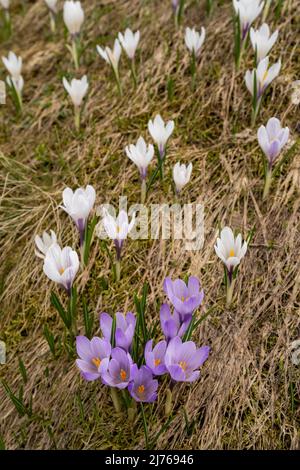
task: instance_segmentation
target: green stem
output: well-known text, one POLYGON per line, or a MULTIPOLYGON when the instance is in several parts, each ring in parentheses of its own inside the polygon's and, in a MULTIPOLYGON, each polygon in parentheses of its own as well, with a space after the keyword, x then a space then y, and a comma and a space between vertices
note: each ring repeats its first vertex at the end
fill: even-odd
POLYGON ((256 122, 257 117, 259 112, 261 102, 261 98, 257 100, 254 107, 253 106, 252 112, 251 123, 252 127, 254 127, 256 122))
POLYGON ((78 45, 76 39, 73 39, 72 42, 72 54, 76 71, 79 69, 79 64, 78 49, 78 45))
POLYGON ((115 265, 116 277, 116 281, 119 282, 121 277, 121 261, 119 260, 117 260, 115 265))
POLYGON ((130 64, 131 72, 134 84, 135 89, 137 86, 137 78, 135 64, 135 59, 133 58, 130 62, 130 64))
POLYGON ((75 106, 74 110, 75 114, 75 127, 78 132, 79 132, 80 128, 80 107, 76 106, 75 106))
POLYGON ((269 194, 270 189, 272 181, 272 170, 270 169, 268 169, 265 178, 265 184, 263 194, 263 200, 267 199, 267 198, 269 194))
POLYGON ((147 187, 145 178, 142 179, 141 190, 141 203, 144 204, 146 199, 147 187))
POLYGON ((168 416, 171 414, 172 410, 172 403, 173 399, 172 392, 170 388, 168 388, 166 393, 165 410, 165 415, 168 416))
POLYGON ((144 432, 146 445, 146 449, 148 450, 149 444, 148 429, 145 415, 144 411, 144 407, 142 401, 141 404, 141 408, 143 423, 144 432))
POLYGON ((196 56, 194 51, 192 52, 191 61, 191 67, 192 85, 192 91, 196 90, 195 89, 196 83, 196 56))
POLYGON ((262 19, 262 23, 264 23, 266 21, 267 15, 268 17, 270 7, 272 0, 266 0, 266 1, 263 13, 262 19))
POLYGON ((232 301, 234 288, 236 280, 232 278, 231 283, 228 278, 227 292, 226 297, 226 303, 228 307, 229 307, 232 301))
POLYGON ((118 92, 120 96, 120 98, 123 94, 120 80, 118 69, 117 70, 114 66, 113 69, 113 70, 117 86, 118 92))
POLYGON ((50 24, 51 32, 54 34, 56 31, 56 20, 55 15, 50 9, 50 24))
POLYGON ((112 387, 111 388, 111 396, 113 403, 115 409, 117 413, 120 413, 121 411, 121 406, 120 402, 116 388, 112 387))

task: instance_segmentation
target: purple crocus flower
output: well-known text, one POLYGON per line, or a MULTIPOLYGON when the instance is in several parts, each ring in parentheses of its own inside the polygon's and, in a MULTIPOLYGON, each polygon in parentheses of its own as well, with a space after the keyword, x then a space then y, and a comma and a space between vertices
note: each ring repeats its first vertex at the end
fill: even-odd
POLYGON ((137 368, 136 364, 134 364, 131 357, 129 353, 127 353, 122 349, 118 347, 112 349, 111 354, 112 358, 109 362, 107 370, 102 374, 102 380, 104 384, 121 389, 125 389, 128 385, 130 381, 132 381, 137 368))
POLYGON ((169 344, 165 356, 165 365, 173 380, 179 382, 192 382, 198 379, 200 375, 199 367, 203 364, 208 357, 210 349, 207 345, 197 349, 195 343, 191 341, 183 342, 179 337, 174 337, 169 344))
POLYGON ((140 369, 135 371, 134 377, 132 382, 128 385, 128 389, 132 397, 138 402, 146 402, 148 403, 153 402, 157 399, 157 395, 158 381, 153 379, 152 371, 146 366, 142 366, 140 369))
POLYGON ((160 313, 160 317, 161 327, 167 341, 168 342, 176 336, 182 337, 187 330, 192 318, 192 314, 184 316, 184 320, 182 323, 179 314, 174 308, 174 312, 172 315, 169 305, 165 303, 161 305, 160 313))
MULTIPOLYGON (((129 351, 131 346, 134 334, 136 322, 136 317, 133 313, 129 312, 125 315, 120 312, 116 312, 116 324, 115 341, 115 345, 123 349, 127 352, 129 351)), ((111 335, 113 319, 110 315, 104 312, 100 316, 100 327, 104 337, 106 339, 109 341, 111 340, 111 335)))
POLYGON ((170 301, 180 316, 182 322, 184 316, 192 314, 195 309, 199 307, 203 300, 204 296, 203 290, 200 290, 200 285, 199 281, 196 277, 190 276, 188 282, 187 286, 184 281, 180 279, 177 279, 173 282, 170 277, 167 277, 164 282, 164 290, 170 301))
POLYGON ((111 352, 111 345, 107 340, 94 337, 90 340, 84 336, 76 336, 76 347, 77 353, 80 358, 76 360, 76 364, 80 371, 83 378, 88 381, 92 381, 100 378, 104 371, 106 371, 108 366, 111 352))
POLYGON ((153 340, 151 339, 146 343, 145 350, 145 360, 147 367, 151 370, 154 375, 161 375, 166 374, 167 370, 165 366, 164 359, 167 346, 167 341, 159 341, 153 349, 153 340))

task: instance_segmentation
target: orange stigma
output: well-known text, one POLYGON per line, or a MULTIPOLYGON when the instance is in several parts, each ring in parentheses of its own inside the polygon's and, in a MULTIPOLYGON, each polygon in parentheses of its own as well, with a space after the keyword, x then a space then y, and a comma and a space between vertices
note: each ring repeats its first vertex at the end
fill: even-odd
POLYGON ((138 388, 138 392, 140 395, 144 395, 143 394, 145 390, 145 389, 144 385, 140 385, 138 388))
POLYGON ((234 257, 235 256, 235 252, 234 249, 231 249, 229 253, 229 257, 234 257))
POLYGON ((101 362, 100 358, 96 357, 92 359, 92 363, 98 368, 100 366, 101 362))
POLYGON ((160 365, 161 361, 160 359, 155 359, 154 362, 155 366, 156 366, 160 365))
POLYGON ((127 377, 127 374, 125 370, 121 369, 120 372, 120 377, 122 381, 125 381, 127 377))
POLYGON ((64 272, 66 270, 64 268, 60 268, 59 271, 59 272, 61 276, 64 272))
POLYGON ((182 369, 184 371, 186 370, 187 366, 187 365, 186 361, 181 361, 180 360, 179 365, 182 369))

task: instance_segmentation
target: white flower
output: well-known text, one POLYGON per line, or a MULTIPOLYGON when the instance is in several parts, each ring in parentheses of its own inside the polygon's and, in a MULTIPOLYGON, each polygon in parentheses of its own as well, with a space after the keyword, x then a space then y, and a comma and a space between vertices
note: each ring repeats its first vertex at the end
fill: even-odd
MULTIPOLYGON (((79 188, 74 191, 70 188, 66 188, 63 192, 63 201, 64 205, 60 206, 63 210, 68 213, 75 223, 79 231, 81 236, 83 237, 86 224, 89 215, 94 205, 96 197, 96 193, 92 185, 87 185, 85 189, 83 188, 79 188)), ((81 238, 81 242, 82 244, 83 238, 81 238)))
POLYGON ((180 162, 177 162, 173 168, 173 177, 177 191, 180 192, 182 189, 190 180, 193 166, 191 162, 187 167, 185 164, 180 164, 180 162))
POLYGON ((166 144, 174 129, 174 121, 169 121, 165 124, 160 115, 156 115, 155 120, 149 120, 148 125, 148 129, 155 143, 157 144, 161 157, 164 155, 166 144))
POLYGON ((0 0, 0 5, 4 8, 2 9, 8 10, 10 5, 10 0, 0 0))
POLYGON ((47 251, 44 261, 43 270, 47 277, 51 280, 59 284, 64 287, 69 294, 70 294, 73 282, 78 271, 79 267, 79 259, 77 254, 72 248, 68 247, 61 249, 58 244, 53 244, 47 251))
POLYGON ((241 260, 245 256, 247 249, 247 244, 246 240, 242 245, 242 238, 240 233, 235 239, 232 230, 228 227, 224 227, 221 232, 220 236, 221 237, 217 239, 217 243, 214 248, 217 255, 223 262, 231 274, 235 267, 238 266, 241 260))
POLYGON ((7 58, 2 56, 2 60, 4 65, 11 76, 13 78, 17 79, 20 77, 22 69, 22 59, 21 57, 17 57, 15 53, 11 51, 10 51, 7 58))
POLYGON ((201 33, 198 33, 195 29, 195 28, 192 29, 188 27, 186 28, 185 37, 185 43, 187 47, 190 52, 195 54, 196 57, 199 56, 201 47, 204 41, 205 37, 205 28, 201 26, 201 33))
POLYGON ((118 39, 115 39, 113 51, 111 48, 107 47, 104 49, 98 45, 97 44, 96 48, 99 54, 108 64, 112 66, 114 70, 116 75, 118 75, 118 66, 122 50, 120 43, 118 39))
POLYGON ((84 20, 84 12, 81 5, 80 1, 67 0, 64 4, 63 15, 64 20, 65 24, 71 35, 76 35, 80 33, 80 30, 84 20))
POLYGON ((127 237, 129 233, 132 229, 134 225, 135 221, 135 214, 133 215, 130 224, 129 222, 128 215, 126 211, 120 210, 118 217, 116 218, 109 214, 107 210, 103 209, 104 216, 102 220, 104 228, 109 238, 113 240, 121 246, 123 242, 127 237))
POLYGON ((299 105, 300 103, 300 80, 297 80, 293 82, 292 85, 293 90, 291 96, 291 100, 292 104, 297 105, 299 105))
POLYGON ((237 15, 239 15, 240 23, 241 27, 242 37, 244 39, 248 32, 251 25, 260 14, 264 6, 264 2, 259 0, 233 0, 233 6, 237 15))
POLYGON ((288 141, 289 137, 289 127, 282 128, 280 121, 277 118, 273 117, 269 119, 266 127, 262 125, 258 130, 257 134, 258 140, 260 146, 267 158, 269 162, 270 166, 272 166, 276 158, 277 158, 281 151, 288 141))
POLYGON ((270 34, 270 30, 268 25, 265 22, 258 30, 250 29, 250 37, 253 49, 257 51, 257 60, 260 61, 266 57, 278 38, 278 30, 271 35, 270 34))
POLYGON ((257 88, 257 98, 259 99, 269 84, 278 76, 281 66, 281 60, 274 64, 269 68, 269 58, 268 56, 259 62, 257 69, 251 70, 253 71, 248 70, 245 75, 245 82, 248 89, 253 97, 254 91, 254 78, 256 72, 257 88))
POLYGON ((11 87, 14 87, 17 92, 21 95, 24 85, 24 80, 22 76, 17 77, 19 78, 9 77, 9 75, 6 79, 7 84, 11 87))
POLYGON ((46 254, 48 250, 52 245, 57 243, 57 238, 55 232, 52 230, 50 230, 50 235, 45 231, 43 232, 42 237, 36 235, 35 239, 35 243, 38 250, 35 250, 35 254, 40 258, 44 259, 46 254))
POLYGON ((291 354, 291 360, 294 365, 299 365, 300 363, 300 339, 293 341, 290 346, 291 354))
POLYGON ((57 1, 59 0, 45 0, 45 2, 50 10, 54 13, 56 14, 57 12, 57 1))
POLYGON ((86 76, 83 76, 80 80, 74 79, 73 78, 70 84, 64 76, 63 79, 63 84, 66 90, 70 96, 75 107, 80 107, 82 103, 83 99, 86 94, 88 90, 89 85, 86 76))
POLYGON ((143 180, 146 176, 147 172, 147 168, 151 161, 153 157, 154 153, 154 148, 152 144, 147 145, 143 137, 139 137, 136 145, 131 144, 125 148, 126 153, 133 163, 135 163, 139 169, 143 180))
POLYGON ((118 37, 121 44, 127 55, 131 60, 134 58, 135 54, 140 38, 140 31, 133 33, 128 27, 125 31, 124 35, 120 32, 119 31, 118 37))

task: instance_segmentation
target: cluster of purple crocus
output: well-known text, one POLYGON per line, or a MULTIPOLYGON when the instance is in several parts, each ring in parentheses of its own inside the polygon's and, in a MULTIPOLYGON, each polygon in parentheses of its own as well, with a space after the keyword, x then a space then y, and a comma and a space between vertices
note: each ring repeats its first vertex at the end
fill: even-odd
POLYGON ((154 402, 157 397, 158 381, 153 377, 169 374, 173 382, 192 382, 199 378, 200 373, 199 369, 208 357, 210 348, 206 345, 198 349, 193 341, 184 341, 184 336, 192 320, 193 314, 203 301, 204 293, 197 278, 190 277, 187 284, 179 279, 172 281, 169 277, 164 280, 164 290, 174 310, 172 314, 169 304, 165 303, 161 306, 160 315, 161 326, 165 339, 155 343, 152 338, 146 342, 141 360, 136 362, 143 364, 139 368, 132 358, 132 349, 136 328, 136 316, 130 312, 126 314, 116 313, 115 330, 113 334, 113 318, 105 312, 100 315, 100 327, 102 334, 102 338, 94 337, 90 340, 84 336, 77 336, 76 341, 77 352, 80 359, 75 360, 83 378, 89 381, 101 379, 102 383, 111 387, 119 389, 127 389, 134 400, 138 402, 154 402))

